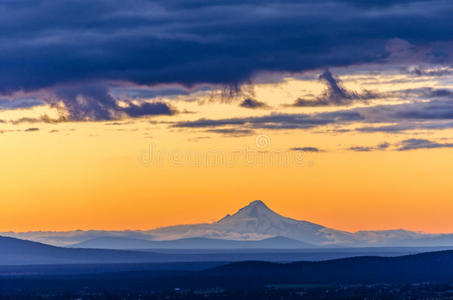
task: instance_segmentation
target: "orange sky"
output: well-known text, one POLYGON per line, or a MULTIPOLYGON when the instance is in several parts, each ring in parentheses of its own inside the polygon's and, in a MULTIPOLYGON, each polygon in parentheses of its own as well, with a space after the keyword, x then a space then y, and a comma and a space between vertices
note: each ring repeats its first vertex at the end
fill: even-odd
MULTIPOLYGON (((310 221, 338 229, 353 231, 357 230, 402 228, 430 232, 453 232, 451 171, 453 167, 451 156, 453 149, 426 149, 411 151, 373 151, 361 153, 345 150, 352 145, 374 145, 384 141, 395 143, 407 137, 424 137, 446 139, 453 137, 451 129, 426 133, 414 132, 396 135, 380 133, 339 133, 317 130, 273 130, 259 129, 253 134, 239 137, 207 132, 199 129, 179 129, 145 119, 136 119, 121 125, 109 125, 104 122, 79 122, 75 123, 2 125, 0 156, 0 231, 99 229, 148 229, 172 224, 210 222, 235 211, 254 199, 260 199, 277 212, 289 217, 310 221), (246 151, 255 155, 274 155, 290 159, 288 164, 260 163, 244 156, 246 151), (230 158, 233 152, 239 154, 237 160, 228 164, 205 165, 205 156, 215 154, 230 158), (325 151, 318 153, 305 152, 301 158, 288 149, 303 146, 317 147, 325 151), (143 160, 150 147, 163 157, 158 165, 143 160), (266 136, 268 144, 261 147, 256 142, 257 136, 266 136), (23 132, 30 127, 38 127, 39 131, 23 132)), ((234 103, 204 103, 176 100, 175 105, 182 111, 192 111, 174 116, 153 118, 153 121, 195 120, 201 118, 225 118, 234 116, 265 115, 274 111, 308 113, 315 109, 282 107, 299 93, 321 93, 324 86, 316 81, 290 79, 280 84, 255 85, 255 96, 273 107, 253 112, 234 103)), ((345 76, 345 85, 354 90, 359 86, 383 91, 393 88, 403 88, 404 82, 398 87, 381 82, 368 85, 363 79, 345 76)), ((42 113, 35 110, 0 112, 2 118, 42 113)))

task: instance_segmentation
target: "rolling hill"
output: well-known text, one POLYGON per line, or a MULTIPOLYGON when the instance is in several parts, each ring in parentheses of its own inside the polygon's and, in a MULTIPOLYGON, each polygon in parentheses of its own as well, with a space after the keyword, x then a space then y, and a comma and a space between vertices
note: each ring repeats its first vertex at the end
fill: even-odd
POLYGON ((453 251, 446 251, 432 252, 395 257, 357 257, 315 262, 295 262, 286 264, 254 261, 234 263, 218 267, 202 272, 199 276, 219 279, 234 278, 241 280, 246 279, 269 283, 364 283, 387 282, 391 283, 420 282, 451 282, 453 275, 453 251))
POLYGON ((167 254, 133 251, 106 250, 92 249, 74 249, 57 247, 35 242, 0 236, 0 265, 15 265, 19 264, 23 265, 32 264, 60 264, 83 263, 120 263, 154 262, 168 260, 173 258, 173 255, 167 254))

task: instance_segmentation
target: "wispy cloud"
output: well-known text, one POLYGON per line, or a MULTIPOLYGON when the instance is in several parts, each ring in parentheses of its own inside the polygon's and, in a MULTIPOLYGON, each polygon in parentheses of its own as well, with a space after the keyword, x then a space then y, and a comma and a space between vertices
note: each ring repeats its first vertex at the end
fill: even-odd
POLYGON ((42 123, 55 124, 63 122, 67 122, 70 120, 66 117, 62 116, 55 118, 51 117, 47 115, 42 115, 39 117, 24 117, 10 121, 10 123, 16 125, 24 123, 42 123))
POLYGON ((374 146, 352 146, 347 149, 348 150, 358 152, 365 152, 376 151, 380 151, 388 149, 391 145, 390 143, 384 142, 374 146))
POLYGON ((350 91, 343 87, 341 81, 332 74, 329 70, 325 70, 318 78, 327 84, 327 89, 323 93, 323 94, 313 99, 306 99, 300 98, 296 100, 293 106, 302 107, 328 106, 341 105, 347 105, 352 103, 355 101, 363 101, 378 97, 377 95, 369 91, 364 91, 360 93, 356 92, 350 91))
POLYGON ((247 129, 227 128, 218 128, 214 129, 209 129, 204 132, 214 133, 218 133, 221 134, 225 136, 234 137, 238 137, 247 136, 251 135, 255 133, 253 130, 247 129))
POLYGON ((27 128, 27 129, 23 131, 27 132, 31 132, 38 131, 41 129, 34 127, 30 128, 27 128))
POLYGON ((256 100, 252 98, 245 98, 240 104, 241 107, 252 109, 263 108, 269 107, 268 106, 266 103, 256 100))
POLYGON ((449 67, 426 68, 424 68, 420 66, 418 66, 414 67, 406 68, 405 71, 410 74, 417 76, 424 76, 437 77, 442 76, 449 75, 453 73, 453 69, 449 67))
POLYGON ((453 148, 453 143, 440 143, 433 141, 432 141, 425 139, 408 139, 399 143, 397 150, 400 151, 405 151, 423 149, 427 149, 446 148, 453 148))
POLYGON ((309 147, 295 147, 290 149, 291 151, 295 151, 310 152, 324 152, 324 150, 322 150, 316 147, 312 147, 308 146, 309 147))
POLYGON ((407 151, 423 149, 453 148, 453 143, 441 143, 434 141, 426 139, 420 139, 413 138, 404 140, 392 144, 386 142, 373 146, 352 146, 346 149, 350 151, 361 152, 367 152, 388 150, 399 151, 407 151))
POLYGON ((185 121, 174 124, 173 127, 186 128, 203 128, 229 126, 239 125, 251 129, 255 129, 259 128, 264 129, 272 129, 276 130, 281 129, 308 129, 324 125, 346 123, 363 120, 363 117, 358 112, 350 111, 339 111, 334 112, 311 114, 284 114, 274 113, 264 116, 240 118, 218 119, 201 119, 194 121, 185 121))

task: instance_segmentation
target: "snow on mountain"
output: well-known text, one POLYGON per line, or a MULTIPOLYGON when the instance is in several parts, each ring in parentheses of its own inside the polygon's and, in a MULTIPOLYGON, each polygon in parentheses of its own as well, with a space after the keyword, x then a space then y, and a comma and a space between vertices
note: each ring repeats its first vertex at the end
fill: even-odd
POLYGON ((256 240, 262 240, 275 237, 284 237, 317 246, 345 246, 349 247, 380 246, 453 246, 453 234, 429 234, 404 230, 360 231, 354 233, 333 229, 309 222, 287 218, 276 213, 269 208, 261 201, 257 200, 252 202, 232 215, 228 215, 216 222, 199 224, 170 226, 144 231, 105 231, 101 230, 91 231, 47 232, 28 232, 16 233, 12 232, 0 233, 1 235, 25 239, 54 245, 63 246, 71 245, 92 239, 110 237, 162 241, 192 238, 203 238, 245 241, 256 240))
POLYGON ((351 233, 330 229, 323 226, 305 221, 300 221, 281 216, 270 209, 261 201, 257 200, 242 208, 233 215, 228 215, 217 222, 209 224, 187 225, 167 227, 150 231, 150 233, 158 239, 181 238, 200 236, 205 237, 244 240, 255 240, 278 236, 281 236, 317 245, 342 244, 350 244, 354 239, 351 233))

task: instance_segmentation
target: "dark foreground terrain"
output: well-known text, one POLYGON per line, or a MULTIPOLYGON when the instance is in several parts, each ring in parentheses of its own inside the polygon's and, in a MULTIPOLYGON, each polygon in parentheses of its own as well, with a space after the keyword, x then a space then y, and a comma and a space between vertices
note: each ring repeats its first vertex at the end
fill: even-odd
POLYGON ((226 289, 220 288, 198 289, 177 289, 162 291, 136 290, 97 291, 83 290, 72 292, 62 292, 54 291, 39 293, 3 294, 0 299, 46 299, 50 300, 61 299, 88 299, 92 300, 115 299, 134 299, 165 300, 169 299, 192 300, 198 299, 217 300, 224 300, 228 299, 235 300, 305 300, 322 299, 326 300, 333 299, 348 299, 352 300, 359 299, 453 299, 453 285, 425 283, 420 284, 390 284, 350 285, 342 284, 320 285, 308 285, 270 286, 259 288, 226 289))
POLYGON ((0 299, 362 299, 366 298, 383 299, 453 299, 453 251, 442 251, 395 257, 358 257, 315 262, 276 263, 253 261, 236 263, 206 262, 151 264, 94 264, 26 266, 8 266, 0 267, 0 299))

